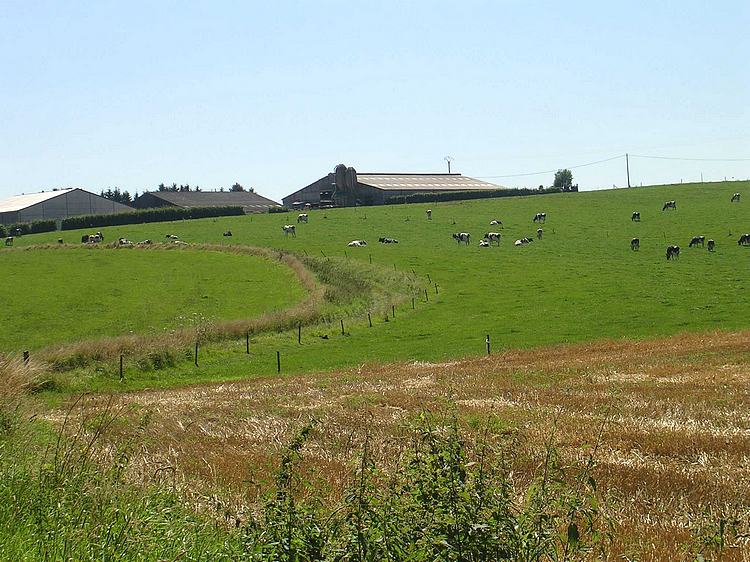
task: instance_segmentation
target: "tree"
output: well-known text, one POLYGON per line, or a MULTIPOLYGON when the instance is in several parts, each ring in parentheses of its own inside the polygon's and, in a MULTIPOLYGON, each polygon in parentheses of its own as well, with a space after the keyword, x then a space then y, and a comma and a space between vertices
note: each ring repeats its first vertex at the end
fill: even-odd
POLYGON ((245 188, 240 184, 236 182, 231 187, 229 191, 234 192, 244 192, 245 188))
POLYGON ((559 170, 555 173, 553 185, 555 187, 561 188, 565 191, 570 191, 572 186, 572 182, 573 178, 572 173, 569 169, 563 169, 559 170))

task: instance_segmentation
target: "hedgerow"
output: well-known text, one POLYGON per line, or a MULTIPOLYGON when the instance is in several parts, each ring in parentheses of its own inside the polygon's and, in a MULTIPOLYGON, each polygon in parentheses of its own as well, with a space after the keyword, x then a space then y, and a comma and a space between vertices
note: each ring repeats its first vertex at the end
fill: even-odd
POLYGON ((100 215, 89 215, 67 218, 62 220, 61 230, 69 230, 131 224, 172 221, 184 219, 192 219, 225 216, 243 215, 245 210, 240 206, 220 206, 216 207, 205 207, 187 208, 167 207, 124 213, 100 215))

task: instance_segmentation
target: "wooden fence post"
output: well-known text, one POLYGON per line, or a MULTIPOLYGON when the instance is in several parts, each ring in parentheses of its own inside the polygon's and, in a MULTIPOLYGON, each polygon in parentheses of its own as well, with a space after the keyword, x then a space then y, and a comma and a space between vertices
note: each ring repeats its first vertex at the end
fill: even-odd
POLYGON ((486 344, 486 350, 488 355, 490 355, 491 351, 490 346, 490 335, 488 334, 487 333, 485 342, 486 344))
POLYGON ((277 365, 277 373, 280 373, 281 368, 280 357, 280 351, 276 351, 277 365))
POLYGON ((395 305, 392 305, 392 317, 395 318, 395 305))
POLYGON ((249 331, 250 330, 246 331, 246 354, 250 354, 249 337, 249 331))
POLYGON ((429 299, 427 290, 425 287, 424 292, 426 302, 429 302, 429 299))
POLYGON ((199 366, 198 361, 198 357, 199 343, 197 339, 196 340, 195 344, 194 363, 197 368, 199 366))
POLYGON ((25 365, 28 365, 30 360, 30 352, 28 351, 24 351, 23 354, 23 361, 25 365))
POLYGON ((415 309, 415 299, 416 298, 412 297, 412 308, 415 309))
POLYGON ((369 327, 372 327, 372 323, 371 314, 368 310, 368 319, 369 327))
POLYGON ((435 294, 438 294, 438 286, 436 282, 434 286, 435 288, 435 294))
POLYGON ((301 321, 298 325, 298 344, 301 344, 301 328, 302 326, 301 321))
POLYGON ((343 319, 340 320, 341 330, 341 335, 345 335, 344 324, 343 319))
POLYGON ((119 378, 120 382, 124 381, 123 360, 123 354, 120 354, 119 361, 119 378))

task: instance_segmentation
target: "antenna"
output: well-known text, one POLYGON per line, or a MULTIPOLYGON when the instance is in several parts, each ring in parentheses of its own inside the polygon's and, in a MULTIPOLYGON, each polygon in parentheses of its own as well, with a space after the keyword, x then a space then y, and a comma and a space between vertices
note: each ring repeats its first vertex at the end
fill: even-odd
POLYGON ((451 162, 455 160, 454 159, 453 157, 448 155, 449 156, 445 156, 444 159, 447 163, 448 169, 448 174, 452 173, 451 172, 451 162))

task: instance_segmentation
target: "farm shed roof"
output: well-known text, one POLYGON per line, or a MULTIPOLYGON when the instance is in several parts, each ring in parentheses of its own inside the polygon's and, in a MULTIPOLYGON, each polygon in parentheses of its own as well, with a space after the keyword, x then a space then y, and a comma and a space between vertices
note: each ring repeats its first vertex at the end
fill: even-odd
POLYGON ((383 190, 424 190, 428 191, 443 190, 461 191, 480 190, 493 190, 502 189, 500 186, 458 174, 420 174, 398 173, 357 173, 357 183, 368 185, 383 190))
POLYGON ((14 196, 0 202, 0 213, 11 212, 15 212, 59 196, 74 190, 74 187, 52 191, 14 196))
POLYGON ((264 211, 271 207, 278 206, 279 204, 254 192, 203 192, 205 191, 177 192, 158 191, 156 192, 147 192, 152 196, 161 199, 170 204, 181 207, 239 206, 241 206, 248 210, 264 211))

